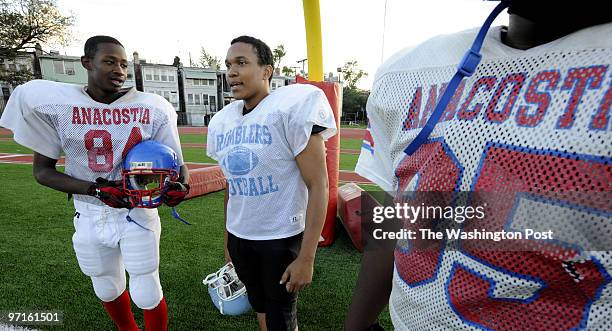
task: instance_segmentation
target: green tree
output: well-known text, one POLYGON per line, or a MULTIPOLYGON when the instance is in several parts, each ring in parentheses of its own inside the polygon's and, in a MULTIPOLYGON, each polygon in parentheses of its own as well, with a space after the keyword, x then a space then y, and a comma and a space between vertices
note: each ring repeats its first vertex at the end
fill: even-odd
MULTIPOLYGON (((20 53, 34 48, 37 43, 44 45, 66 45, 71 39, 70 27, 74 24, 75 16, 62 14, 56 6, 55 0, 0 0, 0 58, 10 62, 14 61, 20 53)), ((0 80, 14 86, 24 83, 34 78, 32 72, 20 69, 6 70, 4 66, 0 66, 0 80)))
POLYGON ((355 119, 363 120, 365 115, 363 111, 366 105, 367 99, 369 95, 369 91, 356 88, 360 80, 368 75, 364 70, 360 69, 356 60, 352 60, 345 63, 342 68, 342 78, 344 87, 343 90, 343 102, 342 109, 345 116, 351 119, 355 119))
POLYGON ((283 68, 281 70, 284 76, 294 76, 295 74, 295 72, 293 68, 290 68, 286 66, 283 66, 283 68))
POLYGON ((201 47, 201 51, 198 65, 205 68, 210 68, 219 69, 221 64, 220 58, 212 55, 213 54, 208 53, 204 47, 201 47))
POLYGON ((357 85, 360 80, 368 75, 366 72, 358 67, 358 62, 355 60, 349 61, 344 64, 342 68, 342 75, 344 86, 350 89, 356 89, 357 85))
POLYGON ((0 0, 0 57, 5 58, 14 58, 18 52, 34 48, 36 43, 43 45, 55 44, 66 45, 71 39, 71 33, 70 29, 74 23, 75 19, 73 15, 64 15, 58 9, 54 0, 0 0))
POLYGON ((363 120, 365 115, 362 111, 363 109, 364 111, 370 91, 353 88, 345 87, 343 91, 342 110, 344 115, 352 120, 352 119, 356 119, 363 120))
POLYGON ((279 44, 273 51, 273 59, 275 66, 274 70, 276 73, 276 70, 281 67, 280 66, 282 60, 286 55, 287 54, 283 44, 279 44))
POLYGON ((23 69, 15 70, 6 70, 2 67, 0 67, 0 81, 6 82, 8 84, 14 86, 20 85, 29 81, 35 78, 32 72, 28 70, 21 70, 23 69))

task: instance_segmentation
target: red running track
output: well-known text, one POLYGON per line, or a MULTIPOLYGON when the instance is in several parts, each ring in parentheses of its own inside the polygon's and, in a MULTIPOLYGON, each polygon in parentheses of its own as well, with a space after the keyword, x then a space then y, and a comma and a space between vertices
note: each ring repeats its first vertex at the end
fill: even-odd
MULTIPOLYGON (((0 153, 0 163, 27 164, 31 164, 33 159, 33 155, 29 154, 20 154, 0 153)), ((353 182, 359 184, 372 184, 370 181, 360 176, 352 171, 340 171, 339 176, 339 182, 353 182)), ((188 162, 187 165, 189 169, 193 169, 207 167, 216 166, 216 164, 198 163, 194 163, 188 162)), ((62 157, 58 162, 58 164, 63 165, 65 160, 62 157)))
MULTIPOLYGON (((363 139, 366 129, 341 128, 341 137, 349 139, 363 139)), ((192 134, 207 134, 207 127, 179 127, 179 133, 192 134)), ((0 128, 0 135, 10 135, 12 132, 9 130, 4 128, 0 128)))

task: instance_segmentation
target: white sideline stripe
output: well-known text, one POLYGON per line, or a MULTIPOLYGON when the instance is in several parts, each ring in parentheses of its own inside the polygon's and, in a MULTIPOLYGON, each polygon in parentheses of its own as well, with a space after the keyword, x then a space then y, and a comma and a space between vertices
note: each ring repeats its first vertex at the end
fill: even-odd
POLYGON ((0 154, 0 159, 3 158, 21 157, 26 156, 30 156, 30 154, 2 154, 1 156, 0 154))
POLYGON ((19 326, 8 325, 6 324, 0 323, 0 331, 38 331, 35 329, 31 329, 19 326))
MULTIPOLYGON (((0 161, 1 164, 32 164, 32 162, 28 161, 0 161)), ((60 166, 64 166, 62 165, 57 165, 60 166)))

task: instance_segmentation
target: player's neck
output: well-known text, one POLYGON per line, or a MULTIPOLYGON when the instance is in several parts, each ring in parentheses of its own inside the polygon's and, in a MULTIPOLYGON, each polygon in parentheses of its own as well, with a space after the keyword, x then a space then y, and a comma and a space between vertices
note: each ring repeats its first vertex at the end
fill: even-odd
POLYGON ((251 110, 255 108, 265 97, 269 95, 269 90, 266 89, 248 98, 243 100, 244 104, 244 106, 247 110, 251 110))
POLYGON ((509 17, 509 23, 506 34, 502 40, 507 45, 511 47, 524 50, 544 44, 560 38, 591 25, 586 23, 570 22, 566 20, 539 22, 531 20, 512 13, 509 17))
POLYGON ((94 100, 101 103, 108 104, 109 104, 115 101, 121 97, 124 93, 120 91, 113 93, 109 93, 102 90, 94 86, 90 85, 86 87, 86 91, 89 96, 94 100))

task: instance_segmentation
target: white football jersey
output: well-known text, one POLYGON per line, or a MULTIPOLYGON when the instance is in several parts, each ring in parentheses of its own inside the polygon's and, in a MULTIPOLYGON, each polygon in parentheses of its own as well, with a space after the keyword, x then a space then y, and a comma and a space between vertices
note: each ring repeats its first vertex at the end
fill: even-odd
MULTIPOLYGON (((532 215, 540 211, 542 218, 567 225, 567 231, 558 235, 568 235, 572 229, 571 222, 600 219, 596 233, 612 237, 610 200, 553 200, 550 194, 560 191, 612 193, 612 129, 610 125, 610 106, 612 102, 612 23, 585 29, 551 42, 526 50, 514 49, 502 44, 500 27, 489 30, 482 49, 483 58, 474 75, 462 82, 428 140, 410 157, 403 152, 427 121, 464 53, 474 40, 477 30, 436 37, 416 47, 393 56, 378 71, 367 106, 370 123, 356 169, 358 173, 398 196, 411 191, 455 191, 503 192, 516 199, 507 201, 508 208, 492 209, 495 219, 511 224, 516 209, 531 206, 532 215)), ((399 240, 395 255, 395 270, 389 308, 394 325, 399 330, 481 329, 490 330, 581 329, 610 330, 612 305, 612 256, 609 251, 572 252, 570 248, 559 248, 558 255, 538 251, 514 252, 472 250, 465 243, 453 250, 441 244, 437 251, 423 252, 412 251, 407 240, 399 240)))
POLYGON ((336 133, 335 120, 330 106, 322 90, 311 85, 296 84, 283 87, 274 91, 265 98, 248 114, 243 115, 243 101, 236 101, 226 106, 212 118, 208 129, 207 154, 219 162, 228 182, 229 200, 227 207, 227 231, 238 237, 253 240, 269 240, 289 237, 303 231, 308 197, 308 192, 294 158, 305 149, 314 124, 328 128, 320 133, 325 140, 336 133))
MULTIPOLYGON (((91 98, 82 86, 41 80, 34 80, 17 87, 10 98, 0 121, 0 125, 12 130, 16 142, 52 159, 59 159, 63 152, 65 156, 65 173, 78 179, 92 181, 99 177, 114 180, 121 179, 122 160, 132 146, 143 140, 155 140, 167 145, 177 152, 181 165, 183 161, 176 122, 177 115, 172 106, 163 98, 154 94, 140 92, 133 88, 120 98, 110 104, 99 103, 91 98)), ((75 195, 74 199, 96 204, 103 204, 98 199, 83 195, 75 195)))

